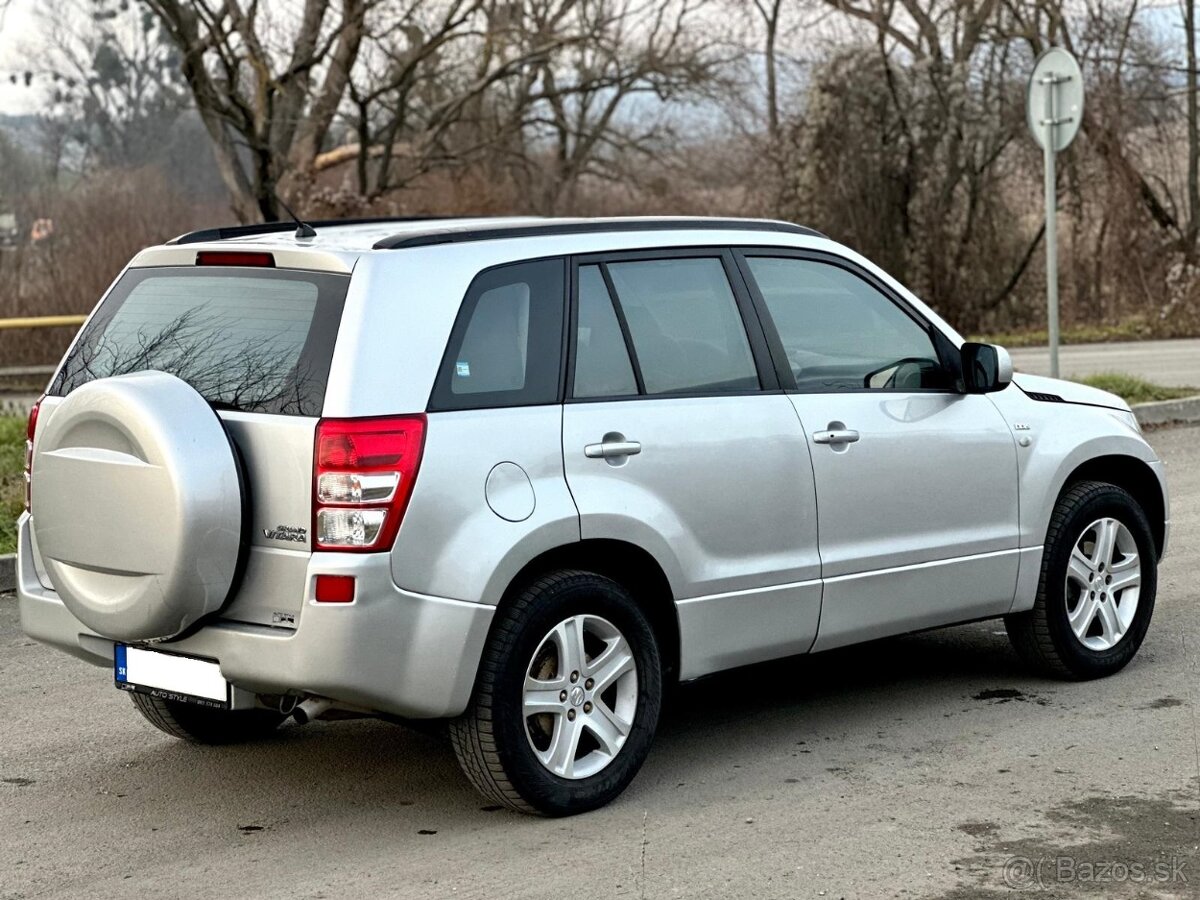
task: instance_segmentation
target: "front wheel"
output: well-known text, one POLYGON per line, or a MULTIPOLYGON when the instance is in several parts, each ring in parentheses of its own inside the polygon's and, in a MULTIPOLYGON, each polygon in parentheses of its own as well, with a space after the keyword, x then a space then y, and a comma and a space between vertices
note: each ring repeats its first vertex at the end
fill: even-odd
POLYGON ((631 595, 616 581, 591 573, 561 570, 536 580, 508 607, 500 611, 482 659, 471 705, 465 714, 451 723, 451 736, 459 762, 469 779, 486 797, 519 811, 549 815, 567 815, 594 809, 612 800, 631 782, 646 757, 658 721, 662 691, 661 663, 653 629, 631 595))
POLYGON ((1007 632, 1019 653, 1036 668, 1053 676, 1072 679, 1089 679, 1116 673, 1134 657, 1143 640, 1151 619, 1157 587, 1157 554, 1149 522, 1139 504, 1125 490, 1105 482, 1080 482, 1065 492, 1053 513, 1044 551, 1040 584, 1034 608, 1005 618, 1007 632))

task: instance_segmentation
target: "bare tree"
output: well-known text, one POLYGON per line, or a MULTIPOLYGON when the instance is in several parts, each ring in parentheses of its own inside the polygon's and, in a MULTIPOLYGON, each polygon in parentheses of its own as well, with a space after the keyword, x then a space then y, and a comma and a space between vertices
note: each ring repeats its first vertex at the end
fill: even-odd
POLYGON ((712 76, 711 41, 691 25, 694 14, 710 0, 448 0, 381 9, 373 19, 359 73, 351 80, 347 113, 351 142, 321 155, 318 169, 338 167, 354 157, 356 193, 369 204, 390 196, 430 173, 474 166, 490 172, 495 180, 514 179, 529 208, 549 212, 573 207, 581 181, 614 177, 614 164, 660 148, 670 130, 656 117, 636 114, 636 96, 650 97, 658 105, 694 93, 712 76))
POLYGON ((1030 264, 1040 231, 1022 239, 1003 184, 1014 139, 1024 126, 1019 104, 1021 85, 1013 75, 1021 59, 1011 39, 1004 38, 1000 4, 991 0, 861 0, 827 0, 827 6, 851 23, 858 42, 840 50, 813 75, 803 129, 798 132, 796 202, 817 215, 822 227, 875 257, 939 307, 966 320, 976 319, 1006 300, 1030 264))
POLYGON ((681 0, 677 3, 640 0, 606 0, 578 5, 560 0, 557 16, 533 19, 532 35, 564 27, 577 36, 560 40, 560 49, 543 57, 523 85, 526 91, 518 96, 518 118, 527 136, 526 175, 536 171, 540 185, 538 209, 551 214, 575 208, 583 179, 628 182, 636 177, 636 165, 664 150, 677 134, 663 118, 630 111, 640 97, 650 97, 659 104, 698 96, 713 79, 719 64, 717 42, 692 23, 698 11, 708 5, 704 0, 681 0))
MULTIPOLYGON (((364 55, 363 70, 349 87, 350 107, 346 117, 355 141, 322 156, 317 168, 329 168, 354 156, 357 193, 370 204, 434 170, 468 164, 515 135, 503 98, 504 85, 528 80, 537 65, 578 34, 564 35, 550 29, 522 31, 523 5, 492 0, 447 0, 439 4, 415 2, 406 7, 382 9, 373 24, 369 51, 364 55)), ((577 0, 563 0, 566 7, 577 0)))
POLYGON ((75 168, 83 172, 93 166, 138 166, 154 159, 187 106, 185 88, 178 74, 172 46, 166 41, 154 17, 142 8, 113 0, 49 0, 35 11, 45 39, 38 81, 50 83, 48 115, 63 123, 62 136, 79 148, 75 168))
POLYGON ((279 194, 292 195, 310 180, 315 163, 342 101, 365 34, 367 12, 379 0, 341 0, 331 15, 332 0, 306 0, 297 19, 289 21, 295 9, 290 4, 270 15, 254 0, 145 0, 148 7, 158 16, 182 57, 182 70, 199 113, 212 140, 218 168, 230 194, 235 214, 244 221, 279 218, 279 194))

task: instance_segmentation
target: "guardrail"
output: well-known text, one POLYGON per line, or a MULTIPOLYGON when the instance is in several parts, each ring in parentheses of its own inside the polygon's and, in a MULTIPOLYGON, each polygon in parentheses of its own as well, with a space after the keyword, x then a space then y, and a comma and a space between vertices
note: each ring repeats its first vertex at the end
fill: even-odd
POLYGON ((0 379, 11 378, 33 377, 53 374, 56 370, 56 366, 53 364, 42 365, 7 367, 0 368, 0 379))
POLYGON ((4 319, 0 319, 0 330, 30 328, 76 326, 82 325, 86 319, 86 315, 57 315, 53 316, 23 317, 4 319))

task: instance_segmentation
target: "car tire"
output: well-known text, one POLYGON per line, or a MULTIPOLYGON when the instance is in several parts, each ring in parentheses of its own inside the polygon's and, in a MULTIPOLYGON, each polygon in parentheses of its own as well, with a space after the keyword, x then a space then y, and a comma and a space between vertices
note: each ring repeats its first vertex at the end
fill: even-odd
POLYGON ((1005 617, 1006 630, 1019 655, 1040 673, 1068 680, 1084 680, 1115 674, 1134 657, 1144 638, 1152 616, 1157 586, 1157 551, 1150 524, 1141 506, 1126 490, 1106 482, 1078 482, 1063 493, 1052 515, 1043 554, 1039 586, 1033 609, 1005 617), (1093 564, 1093 557, 1104 557, 1104 547, 1109 547, 1108 556, 1093 564), (1135 573, 1138 581, 1130 586, 1113 587, 1127 584, 1135 573), (1101 534, 1112 533, 1111 543, 1101 534), (1138 572, 1130 569, 1132 559, 1138 572), (1123 606, 1132 600, 1132 609, 1123 606))
POLYGON ((264 739, 273 733, 286 718, 282 713, 263 709, 241 710, 216 709, 157 697, 141 693, 130 693, 133 704, 151 725, 170 735, 196 744, 221 745, 250 742, 264 739))
POLYGON ((656 638, 648 619, 627 590, 616 581, 590 572, 561 570, 537 578, 499 611, 482 657, 470 707, 449 725, 453 745, 462 769, 476 788, 492 801, 521 812, 551 816, 571 815, 599 808, 620 794, 630 783, 646 758, 658 721, 662 699, 662 667, 656 638), (550 712, 527 712, 546 707, 550 712))

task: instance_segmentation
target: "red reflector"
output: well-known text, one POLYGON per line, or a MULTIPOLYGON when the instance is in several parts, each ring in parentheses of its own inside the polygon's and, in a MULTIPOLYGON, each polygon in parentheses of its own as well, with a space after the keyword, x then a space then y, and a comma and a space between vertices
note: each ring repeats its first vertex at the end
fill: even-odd
POLYGON ((275 267, 274 254, 261 252, 205 251, 197 252, 196 265, 201 266, 275 267))
POLYGON ((32 406, 27 423, 27 438, 25 446, 24 471, 24 508, 26 512, 31 511, 31 480, 33 456, 33 443, 35 435, 39 411, 44 395, 32 406))
POLYGON ((41 403, 43 398, 39 398, 32 407, 29 414, 27 422, 27 440, 33 441, 35 434, 38 417, 41 403))
POLYGON ((355 595, 355 578, 351 576, 325 575, 316 575, 315 598, 317 602, 332 603, 344 603, 353 602, 355 595))

